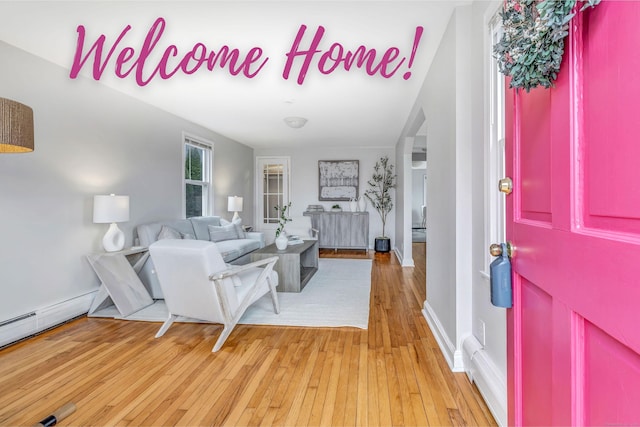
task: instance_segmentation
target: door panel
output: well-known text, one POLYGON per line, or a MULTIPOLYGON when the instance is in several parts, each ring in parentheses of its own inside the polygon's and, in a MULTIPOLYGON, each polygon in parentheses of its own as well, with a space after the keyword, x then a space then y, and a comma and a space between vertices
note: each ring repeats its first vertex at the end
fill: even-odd
POLYGON ((526 97, 521 98, 520 105, 521 117, 527 118, 521 122, 520 147, 520 158, 525 160, 520 164, 521 196, 521 207, 520 214, 521 218, 539 221, 551 222, 550 141, 550 118, 547 112, 549 111, 551 99, 549 91, 535 90, 526 97))
POLYGON ((638 354, 589 322, 585 323, 585 366, 587 366, 585 388, 587 394, 585 398, 588 403, 585 423, 592 425, 609 425, 611 419, 624 419, 630 425, 638 424, 638 402, 640 402, 640 358, 638 354))
POLYGON ((552 375, 548 367, 552 365, 552 354, 547 337, 551 335, 553 326, 552 321, 552 311, 553 298, 548 294, 524 278, 521 283, 522 319, 522 337, 523 365, 528 367, 522 373, 524 397, 531 404, 524 408, 523 416, 525 424, 529 425, 546 426, 552 424, 551 402, 552 396, 552 375))
POLYGON ((508 90, 505 100, 507 175, 514 177, 514 192, 507 197, 507 237, 515 246, 513 265, 514 306, 508 313, 509 418, 510 425, 627 425, 640 423, 640 333, 638 326, 640 299, 640 187, 640 143, 640 80, 636 75, 640 65, 640 30, 637 25, 640 14, 640 2, 606 1, 572 20, 562 70, 553 89, 534 89, 530 92, 508 90))
POLYGON ((583 58, 585 82, 602 81, 599 85, 584 85, 584 110, 585 130, 584 150, 587 165, 585 180, 585 227, 625 232, 640 233, 640 211, 636 208, 640 203, 640 193, 636 182, 640 147, 638 143, 640 132, 640 111, 637 107, 637 101, 640 97, 640 81, 637 77, 640 69, 640 55, 628 55, 640 47, 640 32, 636 31, 637 22, 630 21, 629 17, 640 18, 635 2, 622 2, 615 7, 605 6, 597 10, 598 15, 593 19, 586 18, 583 32, 584 42, 583 58), (603 110, 600 105, 608 105, 603 110), (603 61, 609 65, 603 67, 603 61))

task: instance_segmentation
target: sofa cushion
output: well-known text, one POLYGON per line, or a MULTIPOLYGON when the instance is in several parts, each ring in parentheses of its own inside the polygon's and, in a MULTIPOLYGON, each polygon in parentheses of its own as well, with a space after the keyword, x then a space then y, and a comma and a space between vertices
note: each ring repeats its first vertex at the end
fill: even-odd
POLYGON ((201 240, 210 240, 208 225, 218 226, 222 225, 219 216, 206 216, 204 217, 192 217, 188 220, 192 225, 195 235, 196 239, 201 240))
POLYGON ((230 262, 244 255, 260 248, 260 243, 258 240, 250 239, 236 239, 234 240, 228 240, 217 242, 215 242, 225 262, 230 262))
POLYGON ((219 242, 229 240, 235 240, 241 238, 238 235, 236 228, 233 224, 223 226, 216 226, 210 225, 208 226, 209 232, 210 240, 214 242, 219 242))

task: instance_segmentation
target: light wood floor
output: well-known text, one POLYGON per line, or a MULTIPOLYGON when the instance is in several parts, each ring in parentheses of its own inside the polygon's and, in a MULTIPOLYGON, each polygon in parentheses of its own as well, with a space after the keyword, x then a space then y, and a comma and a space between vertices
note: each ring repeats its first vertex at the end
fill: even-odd
POLYGON ((322 256, 373 257, 369 329, 272 327, 238 325, 219 354, 210 351, 222 327, 215 325, 176 323, 160 340, 153 337, 160 324, 91 318, 82 318, 39 336, 0 351, 0 425, 32 425, 46 417, 56 408, 70 401, 77 405, 77 411, 58 425, 64 426, 143 425, 175 425, 192 426, 215 425, 359 426, 496 425, 477 390, 462 373, 451 373, 421 313, 422 304, 425 299, 424 244, 414 244, 416 268, 401 268, 393 254, 338 253, 323 252, 322 256))

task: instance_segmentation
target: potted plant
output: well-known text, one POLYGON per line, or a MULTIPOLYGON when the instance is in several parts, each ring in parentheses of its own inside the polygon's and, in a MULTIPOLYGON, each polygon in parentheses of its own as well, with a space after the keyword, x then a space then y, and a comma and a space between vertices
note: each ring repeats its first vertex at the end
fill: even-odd
POLYGON ((369 187, 365 192, 365 196, 381 217, 382 225, 382 236, 375 238, 375 252, 390 252, 390 238, 385 235, 385 228, 387 217, 393 207, 393 202, 391 196, 391 190, 396 187, 395 180, 396 176, 393 172, 393 165, 389 163, 388 156, 383 156, 375 165, 372 177, 368 182, 369 187))
POLYGON ((331 209, 331 211, 338 212, 342 211, 342 209, 340 205, 338 204, 334 204, 331 209))
POLYGON ((281 207, 277 204, 274 208, 278 213, 278 226, 275 233, 275 243, 278 250, 282 250, 286 249, 288 242, 287 236, 284 230, 286 223, 291 221, 291 218, 287 216, 287 210, 289 210, 290 212, 291 202, 286 205, 281 207))

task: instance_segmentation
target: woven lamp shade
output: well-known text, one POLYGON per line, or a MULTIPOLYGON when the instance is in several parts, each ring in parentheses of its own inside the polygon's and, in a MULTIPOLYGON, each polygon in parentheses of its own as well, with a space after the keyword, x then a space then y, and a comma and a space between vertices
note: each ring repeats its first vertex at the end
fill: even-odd
POLYGON ((15 101, 3 98, 0 98, 0 153, 19 153, 30 152, 34 150, 34 138, 33 111, 30 107, 15 101))

